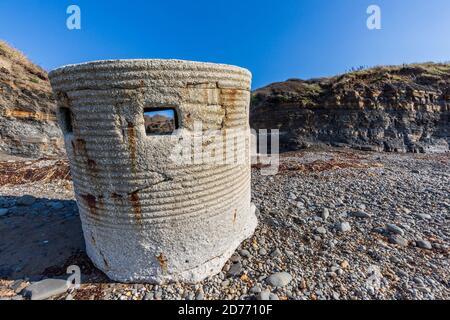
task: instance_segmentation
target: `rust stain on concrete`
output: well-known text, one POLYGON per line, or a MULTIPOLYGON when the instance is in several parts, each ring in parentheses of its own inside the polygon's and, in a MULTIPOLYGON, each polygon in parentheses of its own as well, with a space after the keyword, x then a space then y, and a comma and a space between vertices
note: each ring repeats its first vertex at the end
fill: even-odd
POLYGON ((123 196, 115 192, 112 192, 111 194, 111 198, 117 200, 122 200, 123 198, 123 196))
POLYGON ((87 161, 87 166, 90 171, 97 172, 97 165, 95 161, 91 159, 88 158, 87 161))
POLYGON ((74 157, 78 156, 77 155, 76 148, 75 144, 73 140, 71 140, 71 144, 73 152, 74 157))
POLYGON ((78 138, 74 140, 71 141, 74 154, 74 156, 80 156, 82 161, 86 161, 86 159, 88 159, 86 144, 86 142, 84 139, 78 138))
POLYGON ((135 173, 136 171, 135 165, 136 157, 136 138, 135 129, 133 123, 128 121, 127 124, 127 128, 128 146, 130 155, 132 172, 135 173))
POLYGON ((88 207, 91 214, 96 215, 97 213, 97 200, 95 196, 91 194, 82 194, 81 196, 86 206, 88 207))
POLYGON ((96 241, 92 233, 91 234, 91 238, 93 245, 96 245, 96 241))
POLYGON ((129 195, 129 200, 131 204, 137 221, 139 225, 142 225, 142 210, 138 193, 136 192, 134 192, 129 195))
POLYGON ((167 262, 167 258, 163 255, 165 254, 161 253, 156 258, 158 261, 163 272, 163 273, 167 273, 168 267, 167 262))

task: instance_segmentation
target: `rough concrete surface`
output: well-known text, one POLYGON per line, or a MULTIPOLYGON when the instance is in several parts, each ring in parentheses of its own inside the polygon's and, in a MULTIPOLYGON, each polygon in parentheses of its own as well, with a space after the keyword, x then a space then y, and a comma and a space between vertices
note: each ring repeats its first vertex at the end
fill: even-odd
POLYGON ((251 74, 245 69, 225 65, 173 60, 117 60, 94 62, 64 67, 51 72, 49 77, 59 105, 59 116, 64 133, 66 149, 70 164, 77 202, 80 210, 87 253, 94 263, 112 279, 128 282, 162 282, 168 280, 196 282, 219 272, 239 244, 253 233, 257 223, 250 201, 250 181, 249 132, 245 136, 245 146, 241 150, 234 144, 235 152, 245 154, 244 163, 228 164, 186 164, 173 161, 171 155, 177 142, 190 137, 196 121, 201 121, 204 130, 249 129, 249 107, 251 74), (146 109, 171 108, 176 109, 179 129, 174 140, 171 135, 146 136, 143 113, 146 109))

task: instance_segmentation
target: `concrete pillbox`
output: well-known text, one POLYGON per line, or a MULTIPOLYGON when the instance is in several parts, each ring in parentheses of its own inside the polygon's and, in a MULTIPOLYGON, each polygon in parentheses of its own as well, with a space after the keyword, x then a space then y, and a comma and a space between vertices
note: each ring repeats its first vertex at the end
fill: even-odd
MULTIPOLYGON (((49 76, 58 104, 58 116, 63 131, 88 254, 94 264, 112 279, 125 282, 148 282, 159 283, 169 280, 196 282, 219 272, 225 263, 242 241, 252 235, 257 223, 250 197, 250 150, 249 107, 251 74, 245 69, 227 65, 174 60, 111 60, 72 65, 53 70, 49 76), (178 145, 184 141, 190 146, 196 133, 196 122, 201 124, 201 132, 218 132, 233 150, 236 155, 243 157, 243 161, 229 163, 182 161, 173 156, 178 145), (172 109, 176 130, 171 134, 150 134, 146 132, 145 111, 172 109), (244 138, 244 144, 236 144, 227 130, 239 130, 239 136, 244 138)), ((209 147, 208 139, 202 138, 199 149, 204 150, 209 147)))

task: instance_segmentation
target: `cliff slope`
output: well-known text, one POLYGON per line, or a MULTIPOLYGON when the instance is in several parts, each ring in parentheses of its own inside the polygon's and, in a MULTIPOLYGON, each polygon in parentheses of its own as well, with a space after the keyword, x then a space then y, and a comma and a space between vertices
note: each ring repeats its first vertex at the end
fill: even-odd
POLYGON ((282 150, 296 150, 316 144, 328 144, 336 146, 346 146, 366 150, 405 152, 449 152, 450 136, 450 64, 425 63, 399 66, 379 67, 357 71, 334 77, 308 80, 291 79, 285 82, 275 83, 253 92, 250 118, 251 126, 256 129, 271 128, 280 130, 280 146, 282 150))
POLYGON ((41 157, 54 156, 63 154, 63 145, 62 134, 56 123, 55 111, 56 106, 46 72, 32 63, 19 52, 0 40, 0 152, 31 157, 41 157))

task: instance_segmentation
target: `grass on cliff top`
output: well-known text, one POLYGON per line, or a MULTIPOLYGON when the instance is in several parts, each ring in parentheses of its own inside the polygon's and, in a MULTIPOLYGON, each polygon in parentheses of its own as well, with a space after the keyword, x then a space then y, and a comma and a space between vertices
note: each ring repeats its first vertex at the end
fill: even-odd
POLYGON ((319 83, 312 81, 305 81, 297 79, 291 79, 287 81, 274 83, 260 89, 255 90, 252 94, 252 104, 264 101, 264 97, 270 96, 271 102, 278 103, 287 103, 298 102, 304 105, 315 105, 315 99, 321 95, 323 91, 323 89, 319 83))
POLYGON ((439 63, 428 62, 424 63, 407 64, 392 66, 377 66, 365 69, 353 71, 331 78, 333 80, 339 82, 351 79, 358 79, 369 82, 375 82, 388 80, 402 82, 410 82, 419 77, 439 80, 443 78, 450 78, 450 63, 439 63))
POLYGON ((384 65, 375 66, 370 68, 366 68, 359 70, 351 71, 342 75, 364 75, 371 74, 379 72, 398 72, 402 71, 417 72, 423 72, 431 74, 442 75, 450 72, 450 63, 442 63, 426 62, 424 63, 419 63, 396 65, 390 65, 382 66, 384 65))
POLYGON ((357 82, 364 83, 368 85, 386 82, 401 82, 407 84, 411 84, 421 79, 422 84, 428 81, 432 83, 442 80, 450 81, 450 63, 439 63, 427 62, 420 63, 386 66, 377 66, 369 68, 365 68, 334 76, 310 80, 290 79, 286 81, 273 83, 254 91, 251 99, 256 101, 264 95, 278 96, 280 101, 286 100, 292 102, 293 96, 298 101, 303 101, 307 103, 313 102, 314 98, 318 96, 325 91, 324 85, 349 83, 349 84, 357 82))
POLYGON ((31 62, 23 53, 9 45, 9 44, 2 40, 0 40, 0 58, 4 57, 3 58, 21 66, 28 72, 35 76, 29 79, 34 79, 34 83, 37 79, 46 80, 47 78, 47 74, 45 70, 31 62))
POLYGON ((12 47, 4 41, 0 39, 0 56, 3 56, 11 60, 22 63, 23 64, 29 63, 28 60, 24 54, 18 50, 12 47))
POLYGON ((401 87, 409 86, 417 88, 430 88, 442 86, 447 86, 450 81, 450 63, 439 63, 427 62, 425 63, 406 64, 395 66, 376 66, 371 68, 361 69, 332 77, 321 78, 308 80, 292 79, 282 82, 277 82, 256 90, 252 94, 252 105, 255 106, 261 103, 280 104, 300 103, 301 105, 310 107, 317 106, 320 102, 321 96, 328 94, 337 94, 348 89, 354 89, 358 90, 367 86, 380 89, 386 83, 401 87))

